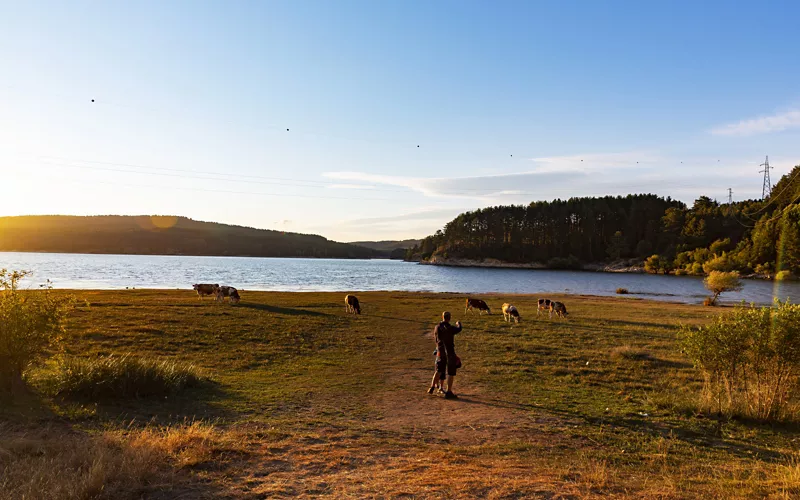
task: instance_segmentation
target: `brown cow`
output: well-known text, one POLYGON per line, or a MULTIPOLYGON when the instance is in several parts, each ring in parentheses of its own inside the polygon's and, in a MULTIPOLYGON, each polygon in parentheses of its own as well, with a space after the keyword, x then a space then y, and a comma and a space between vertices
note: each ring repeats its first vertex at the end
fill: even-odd
POLYGON ((551 302, 550 306, 550 310, 551 316, 554 311, 557 317, 566 318, 568 313, 564 304, 560 302, 551 302))
POLYGON ((465 313, 468 311, 472 312, 473 308, 479 310, 479 314, 480 316, 484 310, 487 314, 491 314, 490 309, 486 302, 480 299, 467 298, 466 301, 465 313))
POLYGON ((348 294, 345 298, 346 310, 348 313, 361 314, 360 304, 356 296, 348 294))
POLYGON ((504 315, 504 320, 509 321, 509 322, 513 320, 514 322, 519 323, 521 319, 521 317, 516 307, 508 303, 504 303, 502 307, 503 317, 504 315))
MULTIPOLYGON (((553 302, 549 299, 538 299, 538 301, 537 318, 541 313, 543 311, 550 311, 551 302, 553 302)), ((552 317, 552 313, 550 313, 550 317, 552 317)))
POLYGON ((219 284, 193 284, 193 289, 197 292, 199 300, 205 295, 216 295, 219 289, 219 284))
POLYGON ((218 288, 216 300, 224 302, 224 297, 229 297, 232 304, 237 304, 240 300, 240 296, 236 288, 229 286, 222 286, 218 288))

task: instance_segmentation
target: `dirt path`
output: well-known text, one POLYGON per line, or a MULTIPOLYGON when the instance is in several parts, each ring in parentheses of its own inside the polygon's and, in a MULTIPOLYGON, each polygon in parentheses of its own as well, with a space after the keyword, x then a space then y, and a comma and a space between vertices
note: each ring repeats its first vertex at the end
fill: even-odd
MULTIPOLYGON (((381 416, 377 425, 382 429, 421 439, 442 441, 455 445, 472 445, 511 440, 528 441, 539 441, 545 438, 541 430, 546 426, 550 428, 573 424, 562 418, 547 415, 534 409, 509 401, 478 382, 478 377, 467 368, 458 371, 454 389, 459 399, 447 400, 440 394, 430 395, 426 392, 430 384, 433 373, 433 355, 425 359, 415 359, 389 371, 387 383, 388 390, 379 395, 376 405, 381 416)), ((430 333, 417 337, 414 347, 420 352, 431 353, 433 341, 430 333)), ((548 439, 552 443, 552 435, 548 439)))

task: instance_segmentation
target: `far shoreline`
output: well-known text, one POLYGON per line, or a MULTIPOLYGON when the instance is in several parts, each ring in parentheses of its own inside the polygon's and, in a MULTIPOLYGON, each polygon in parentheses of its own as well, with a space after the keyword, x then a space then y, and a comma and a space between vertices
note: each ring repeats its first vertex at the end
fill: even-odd
MULTIPOLYGON (((530 263, 513 263, 490 258, 481 261, 470 259, 442 259, 431 261, 427 260, 411 261, 422 265, 449 267, 500 269, 510 269, 533 270, 585 272, 589 273, 636 274, 681 277, 704 278, 706 274, 700 275, 689 274, 679 275, 672 273, 649 273, 645 271, 643 265, 627 265, 616 263, 594 263, 582 264, 580 268, 552 268, 538 262, 530 263)), ((752 273, 740 276, 741 279, 769 281, 779 281, 768 275, 752 273)))

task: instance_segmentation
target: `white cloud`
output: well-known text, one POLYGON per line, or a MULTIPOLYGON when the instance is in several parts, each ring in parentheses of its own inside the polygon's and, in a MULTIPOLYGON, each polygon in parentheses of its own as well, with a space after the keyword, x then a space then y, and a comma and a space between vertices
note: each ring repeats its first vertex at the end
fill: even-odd
POLYGON ((591 181, 589 175, 642 167, 659 162, 662 159, 650 153, 633 151, 627 152, 532 158, 533 167, 527 171, 462 177, 435 177, 427 178, 384 175, 348 171, 323 173, 327 178, 345 181, 358 181, 404 188, 418 192, 428 197, 473 200, 486 204, 499 203, 518 203, 538 199, 550 199, 555 186, 568 190, 591 181))
POLYGON ((800 110, 791 110, 785 112, 773 114, 773 115, 739 121, 739 122, 720 126, 711 130, 712 135, 725 136, 747 136, 766 133, 783 131, 791 128, 800 127, 800 110))

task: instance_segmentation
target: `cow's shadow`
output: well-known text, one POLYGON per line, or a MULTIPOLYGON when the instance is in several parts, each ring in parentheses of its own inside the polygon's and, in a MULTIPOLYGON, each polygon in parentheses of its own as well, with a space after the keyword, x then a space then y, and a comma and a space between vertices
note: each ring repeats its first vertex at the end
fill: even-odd
POLYGON ((240 302, 236 307, 240 307, 264 311, 276 314, 291 315, 314 316, 331 316, 331 314, 308 310, 304 309, 290 308, 271 305, 258 303, 240 302))

